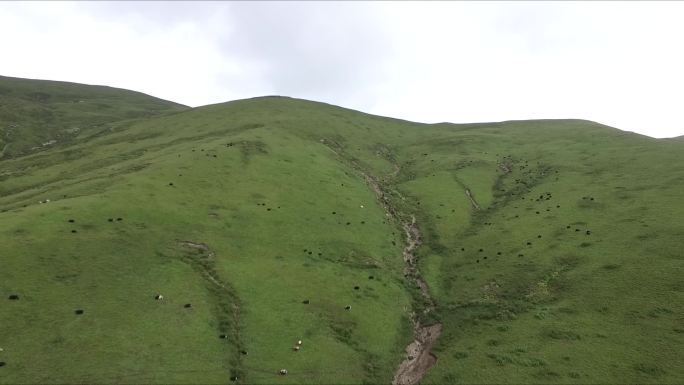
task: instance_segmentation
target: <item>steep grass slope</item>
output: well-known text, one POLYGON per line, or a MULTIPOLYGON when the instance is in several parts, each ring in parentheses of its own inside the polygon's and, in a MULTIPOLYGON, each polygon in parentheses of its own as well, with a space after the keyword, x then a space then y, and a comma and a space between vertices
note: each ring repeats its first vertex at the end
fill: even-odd
POLYGON ((437 361, 423 379, 423 383, 679 383, 684 376, 682 254, 684 166, 682 142, 644 138, 585 121, 534 121, 463 125, 426 125, 373 116, 319 103, 280 97, 266 97, 209 106, 145 120, 66 146, 0 162, 0 345, 0 383, 128 382, 132 383, 389 383, 413 336, 409 317, 413 310, 423 324, 442 323, 443 332, 434 350, 437 361), (396 219, 415 217, 422 238, 417 266, 437 307, 430 312, 413 281, 404 277, 404 234, 396 219), (366 178, 373 177, 385 199, 382 205, 366 178))
POLYGON ((187 109, 187 107, 132 91, 101 86, 93 86, 63 82, 24 79, 0 76, 0 159, 25 154, 57 145, 61 146, 74 140, 108 132, 116 128, 115 123, 122 124, 124 120, 137 119, 187 109))
POLYGON ((410 152, 402 151, 414 176, 398 183, 400 190, 408 190, 421 211, 420 222, 428 238, 422 250, 422 269, 438 301, 444 330, 435 353, 441 357, 424 382, 504 383, 559 382, 589 383, 680 382, 684 375, 681 363, 683 306, 681 234, 683 230, 681 194, 684 174, 681 144, 625 134, 588 122, 568 121, 564 122, 515 122, 482 126, 456 134, 451 132, 455 127, 444 126, 442 137, 416 143, 410 152), (464 190, 469 188, 480 209, 469 203, 464 190))
POLYGON ((289 114, 280 99, 266 99, 200 109, 148 121, 72 148, 59 149, 3 162, 2 207, 10 211, 2 213, 3 297, 18 292, 19 301, 3 300, 2 325, 18 325, 2 331, 5 382, 224 382, 235 375, 248 382, 381 382, 390 377, 410 334, 405 311, 411 306, 402 281, 401 234, 391 226, 368 187, 324 145, 311 146, 314 124, 299 130, 297 122, 275 123, 289 114), (291 350, 300 338, 305 343, 299 353, 291 350), (281 378, 275 373, 285 367, 291 374, 281 378), (153 300, 156 293, 164 294, 164 301, 153 300))

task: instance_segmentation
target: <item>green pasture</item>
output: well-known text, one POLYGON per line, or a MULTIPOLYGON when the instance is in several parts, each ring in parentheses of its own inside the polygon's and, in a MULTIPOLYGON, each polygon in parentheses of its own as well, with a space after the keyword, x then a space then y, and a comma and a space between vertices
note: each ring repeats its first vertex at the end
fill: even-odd
POLYGON ((2 77, 0 95, 23 108, 7 107, 0 121, 4 125, 13 119, 33 128, 14 131, 0 166, 0 363, 0 383, 389 383, 412 337, 409 313, 417 308, 415 289, 404 277, 402 255, 405 239, 400 224, 389 218, 362 174, 375 176, 402 217, 416 216, 424 244, 417 249, 420 270, 438 307, 423 322, 442 322, 444 331, 433 353, 439 358, 422 383, 680 383, 684 377, 684 286, 682 278, 684 163, 682 141, 651 139, 581 120, 522 121, 464 125, 426 125, 370 115, 325 104, 280 97, 264 97, 190 109, 139 94, 82 86, 68 90, 2 77), (31 143, 57 138, 57 131, 77 124, 101 127, 42 148, 24 151, 31 143), (47 127, 35 108, 61 112, 70 97, 80 99, 61 114, 66 124, 47 127))

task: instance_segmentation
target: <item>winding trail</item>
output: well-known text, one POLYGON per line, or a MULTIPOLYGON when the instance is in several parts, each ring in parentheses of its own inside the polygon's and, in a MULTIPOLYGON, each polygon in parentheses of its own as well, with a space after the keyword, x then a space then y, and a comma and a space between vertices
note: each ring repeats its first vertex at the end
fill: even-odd
POLYGON ((240 327, 241 321, 241 309, 239 299, 234 289, 226 282, 221 279, 215 269, 215 254, 206 243, 183 240, 176 240, 177 245, 187 250, 193 250, 196 254, 185 253, 181 260, 187 263, 194 269, 212 286, 218 290, 216 299, 221 298, 228 298, 230 301, 230 305, 220 300, 215 304, 217 311, 217 317, 219 324, 223 324, 223 321, 229 320, 231 325, 229 328, 220 328, 219 331, 230 333, 235 347, 235 370, 237 370, 240 378, 244 380, 246 374, 243 369, 242 356, 241 352, 243 348, 243 344, 240 327))
MULTIPOLYGON (((428 285, 421 276, 417 264, 417 258, 414 251, 422 244, 421 233, 414 215, 410 215, 410 221, 392 205, 382 185, 377 178, 366 172, 354 159, 344 156, 338 143, 321 138, 321 143, 325 145, 333 152, 348 163, 356 171, 362 175, 367 184, 375 194, 378 201, 384 209, 389 217, 401 225, 406 235, 406 245, 403 250, 404 270, 405 277, 410 280, 419 288, 422 296, 427 304, 424 309, 425 315, 435 309, 435 304, 430 294, 428 285)), ((428 370, 436 363, 437 357, 431 352, 442 331, 442 324, 422 325, 415 313, 411 312, 410 317, 414 332, 414 339, 405 349, 407 357, 400 364, 396 371, 392 381, 392 385, 411 385, 419 383, 428 370)), ((397 164, 393 162, 393 170, 386 178, 390 179, 396 177, 402 168, 397 164)))

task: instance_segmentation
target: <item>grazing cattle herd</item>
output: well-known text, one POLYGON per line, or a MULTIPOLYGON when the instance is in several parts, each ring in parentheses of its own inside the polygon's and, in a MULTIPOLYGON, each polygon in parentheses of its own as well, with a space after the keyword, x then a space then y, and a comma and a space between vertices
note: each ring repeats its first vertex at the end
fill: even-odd
MULTIPOLYGON (((509 195, 521 195, 524 193, 530 193, 533 185, 533 181, 527 181, 523 179, 515 179, 515 183, 524 187, 513 192, 509 195)), ((470 190, 466 188, 467 196, 473 203, 473 210, 483 210, 475 201, 475 196, 470 190)), ((540 195, 534 199, 537 202, 548 201, 553 198, 550 191, 540 195)), ((512 160, 504 158, 504 161, 509 162, 501 169, 508 173, 512 171, 512 160)), ((302 341, 298 340, 292 348, 293 352, 299 352, 302 347, 302 341)), ((160 293, 156 293, 153 297, 156 301, 163 301, 165 296, 160 293)), ((112 218, 106 220, 111 223, 123 221, 122 217, 112 218)), ((19 294, 13 294, 8 297, 11 300, 19 300, 19 294)), ((86 312, 82 309, 77 309, 73 311, 77 315, 82 315, 86 312)), ((479 264, 481 260, 487 260, 488 256, 484 255, 474 261, 479 264)), ((282 369, 277 372, 281 375, 288 375, 288 369, 282 369)), ((220 339, 230 339, 229 334, 219 334, 220 339)), ((582 200, 594 201, 594 197, 584 196, 582 200)), ((192 309, 192 304, 186 303, 182 306, 187 309, 192 309)), ((313 250, 304 249, 303 251, 309 255, 313 255, 313 250)), ((311 303, 310 299, 305 299, 300 302, 306 305, 311 303)), ((344 306, 345 311, 350 311, 352 306, 349 304, 344 306)), ((485 249, 481 247, 477 249, 478 253, 485 253, 485 249)), ((76 219, 68 219, 68 223, 72 224, 76 223, 76 219)), ((40 203, 49 203, 50 199, 40 200, 40 203)), ((361 286, 355 285, 352 290, 360 290, 361 286)), ((241 355, 247 355, 247 350, 240 350, 241 355)), ((232 376, 231 381, 238 381, 238 376, 232 376)), ((482 222, 487 226, 492 226, 493 222, 482 222)), ((349 227, 353 222, 347 221, 343 223, 349 227)), ((172 187, 176 187, 173 182, 168 182, 168 186, 172 187)), ((502 251, 497 251, 495 256, 502 256, 502 251)), ((367 279, 372 280, 376 277, 371 274, 367 279)), ((526 165, 519 168, 522 170, 529 167, 526 162, 526 165)), ((585 230, 586 235, 591 235, 591 230, 585 230)), ((526 246, 532 246, 532 241, 527 241, 526 246)), ((521 196, 522 200, 528 199, 532 201, 529 197, 521 196)), ((266 206, 266 203, 256 203, 260 206, 266 206)), ((337 211, 332 211, 331 215, 338 215, 337 211)), ((519 252, 517 257, 522 257, 525 255, 519 252)), ((77 229, 72 229, 71 233, 77 233, 77 229)), ((322 252, 317 252, 317 256, 323 256, 322 252)), ((0 366, 4 366, 6 362, 0 362, 0 366)), ((541 239, 542 235, 538 233, 537 238, 541 239)), ((560 204, 556 204, 556 208, 561 208, 560 204)), ((271 211, 272 207, 267 207, 266 210, 271 211)), ((566 228, 570 229, 572 225, 567 225, 566 228)), ((396 241, 392 241, 392 245, 396 245, 396 241)), ((538 209, 535 213, 539 214, 541 213, 538 209)), ((579 233, 579 227, 574 230, 579 233)), ((461 247, 461 251, 465 251, 465 248, 461 247)), ((505 189, 501 189, 500 192, 505 192, 505 189)), ((361 224, 365 224, 365 221, 360 221, 361 224)), ((551 208, 546 208, 547 213, 551 208)), ((514 216, 519 219, 519 214, 514 216)), ((525 173, 531 173, 530 169, 525 173)), ((363 209, 364 205, 358 206, 363 209)), ((538 174, 543 175, 543 171, 538 174)), ((421 203, 417 201, 417 206, 421 203)), ((438 220, 442 217, 437 216, 438 220)), ((410 264, 415 261, 409 261, 410 264)))

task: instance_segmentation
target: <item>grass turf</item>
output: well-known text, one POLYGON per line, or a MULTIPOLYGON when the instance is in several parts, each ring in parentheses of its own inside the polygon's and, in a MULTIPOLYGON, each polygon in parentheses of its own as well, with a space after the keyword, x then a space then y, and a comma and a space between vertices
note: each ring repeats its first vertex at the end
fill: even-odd
POLYGON ((395 208, 417 216, 424 243, 418 251, 420 267, 438 307, 430 322, 443 322, 444 332, 436 347, 437 363, 427 374, 424 383, 531 383, 680 382, 683 374, 681 254, 679 238, 682 228, 682 141, 649 139, 585 121, 528 121, 465 125, 425 125, 369 115, 324 104, 279 97, 265 97, 198 108, 175 114, 129 120, 100 135, 78 138, 60 147, 0 161, 0 295, 1 383, 69 382, 226 383, 232 378, 249 383, 388 383, 412 336, 408 319, 414 289, 403 278, 403 232, 388 217, 352 163, 381 179, 395 208), (292 351, 295 341, 304 340, 300 352, 292 351), (287 377, 276 373, 287 367, 287 377))

